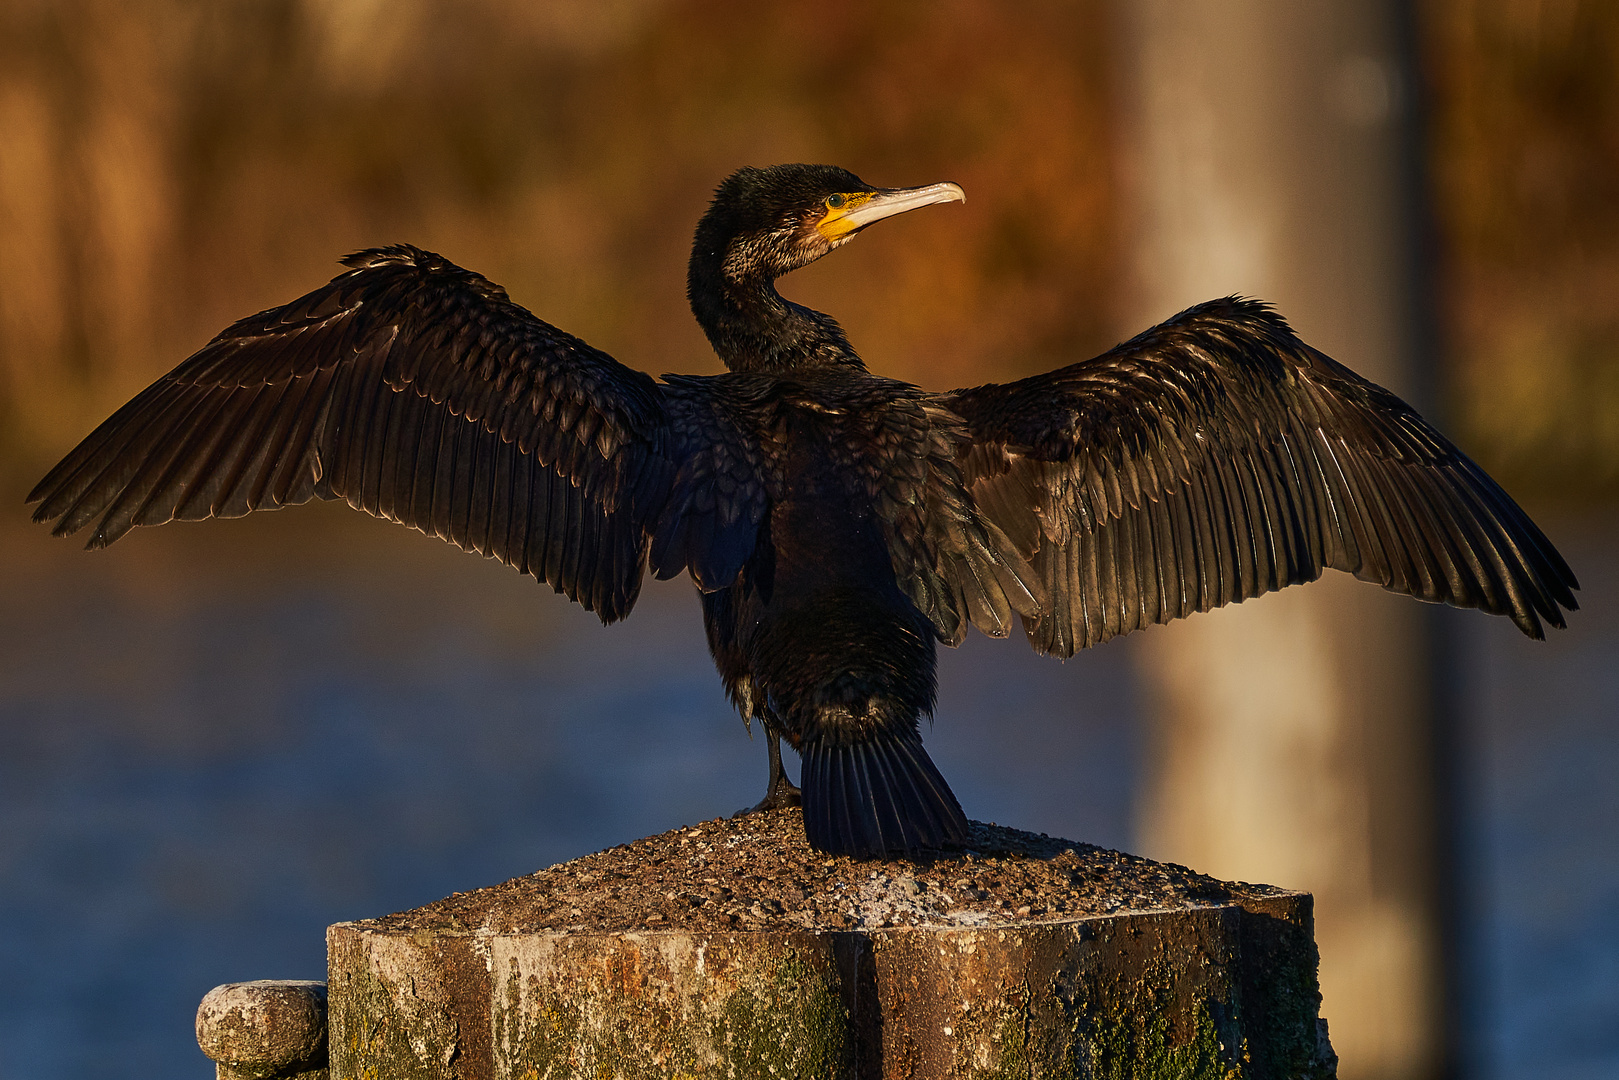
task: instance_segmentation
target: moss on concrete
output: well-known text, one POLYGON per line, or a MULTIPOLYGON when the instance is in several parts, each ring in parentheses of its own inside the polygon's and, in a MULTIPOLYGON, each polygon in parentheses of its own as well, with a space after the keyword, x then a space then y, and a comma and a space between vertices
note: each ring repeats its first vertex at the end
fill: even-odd
POLYGON ((1027 985, 1019 985, 1006 992, 982 1015, 976 1018, 977 1024, 967 1021, 962 1024, 965 1035, 979 1035, 979 1045, 990 1052, 981 1060, 959 1059, 953 1075, 980 1080, 1021 1080, 1031 1074, 1029 1035, 1030 1024, 1029 993, 1027 985), (973 1026, 978 1026, 978 1032, 973 1032, 973 1026))
POLYGON ((1241 1004, 1243 1029, 1252 1050, 1251 1080, 1316 1080, 1336 1075, 1336 1057, 1316 1028, 1321 998, 1317 974, 1318 954, 1313 937, 1312 898, 1302 895, 1249 902, 1244 909, 1242 928, 1243 971, 1241 1004))
POLYGON ((836 983, 828 980, 826 971, 809 962, 800 951, 790 948, 784 952, 772 977, 741 988, 731 995, 720 1010, 722 1019, 708 1032, 711 1044, 729 1043, 734 1070, 742 1077, 835 1077, 846 1073, 851 1059, 850 1016, 839 995, 836 983))
POLYGON ((573 968, 565 948, 514 956, 496 981, 504 988, 505 1005, 494 1016, 497 1073, 534 1080, 584 1076, 631 1080, 644 1077, 787 1078, 840 1077, 851 1070, 850 1020, 830 950, 789 940, 757 941, 735 936, 698 942, 702 960, 683 966, 655 941, 599 941, 590 961, 573 968))
POLYGON ((1156 994, 1155 1008, 1129 1008, 1130 1002, 1106 1003, 1093 1016, 1086 1036, 1083 1069, 1076 1068, 1073 1075, 1102 1080, 1238 1080, 1243 1074, 1236 1047, 1224 1045, 1210 1005, 1219 1005, 1201 1000, 1193 1005, 1191 1040, 1178 1043, 1173 1038, 1172 1014, 1163 1007, 1165 995, 1156 994))
POLYGON ((439 980, 439 970, 432 946, 396 937, 364 933, 344 924, 328 930, 329 1006, 328 1044, 331 1076, 359 1080, 460 1080, 452 1065, 461 1053, 458 1026, 450 1010, 451 1002, 439 980))

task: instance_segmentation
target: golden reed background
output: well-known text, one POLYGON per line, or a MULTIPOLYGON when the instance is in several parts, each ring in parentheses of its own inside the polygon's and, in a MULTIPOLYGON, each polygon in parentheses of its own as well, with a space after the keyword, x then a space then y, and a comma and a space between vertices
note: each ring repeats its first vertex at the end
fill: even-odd
MULTIPOLYGON (((838 161, 879 185, 958 180, 973 200, 885 243, 863 243, 791 279, 787 292, 842 319, 873 369, 939 387, 1003 378, 1087 356, 1117 339, 1119 225, 1129 193, 1118 191, 1110 153, 1107 3, 819 0, 753 5, 704 0, 602 0, 589 4, 496 0, 454 5, 417 0, 248 0, 203 4, 173 0, 0 0, 0 485, 16 492, 115 406, 238 316, 288 300, 332 276, 341 253, 400 240, 435 249, 507 286, 519 303, 647 371, 713 370, 713 359, 684 306, 684 261, 692 226, 714 184, 740 163, 838 161)), ((1600 0, 1430 0, 1422 6, 1450 426, 1468 448, 1531 499, 1552 489, 1582 497, 1619 487, 1619 6, 1600 0)))

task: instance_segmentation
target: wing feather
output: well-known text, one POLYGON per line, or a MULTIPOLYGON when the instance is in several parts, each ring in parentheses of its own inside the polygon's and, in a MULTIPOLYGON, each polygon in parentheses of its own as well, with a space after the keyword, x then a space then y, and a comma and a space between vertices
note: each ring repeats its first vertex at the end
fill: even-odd
POLYGON ((649 460, 668 452, 661 386, 511 303, 501 288, 426 251, 400 246, 357 253, 344 261, 352 269, 298 300, 239 321, 99 426, 35 487, 36 517, 64 535, 94 524, 90 546, 110 544, 136 525, 242 514, 322 497, 342 499, 360 510, 418 528, 533 573, 609 620, 626 614, 639 589, 647 548, 647 521, 660 510, 675 463, 649 460))
POLYGON ((1305 345, 1265 305, 1230 297, 1198 306, 1095 359, 1018 382, 957 391, 939 400, 965 420, 973 442, 960 458, 977 510, 1023 552, 1049 593, 1038 611, 1023 618, 1034 647, 1061 656, 1126 632, 1317 578, 1328 566, 1412 596, 1507 615, 1529 636, 1542 637, 1542 622, 1564 627, 1564 611, 1577 610, 1575 577, 1551 543, 1495 482, 1399 399, 1305 345))

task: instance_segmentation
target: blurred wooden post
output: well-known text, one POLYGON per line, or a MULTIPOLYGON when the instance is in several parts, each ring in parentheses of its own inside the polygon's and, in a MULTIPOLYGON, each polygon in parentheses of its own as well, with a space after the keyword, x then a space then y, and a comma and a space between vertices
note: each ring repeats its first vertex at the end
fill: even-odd
MULTIPOLYGON (((1142 664, 1153 727, 1148 779, 1138 815, 1144 853, 1232 878, 1273 881, 1316 894, 1323 1005, 1347 1080, 1435 1076, 1445 1068, 1442 944, 1436 900, 1442 852, 1435 791, 1430 613, 1417 603, 1329 571, 1326 580, 1146 634, 1142 664)), ((1392 0, 1326 0, 1302 5, 1259 0, 1139 0, 1117 4, 1126 200, 1137 214, 1126 246, 1136 258, 1126 327, 1130 333, 1203 299, 1236 292, 1274 302, 1304 339, 1425 408, 1422 301, 1408 13, 1392 0)))

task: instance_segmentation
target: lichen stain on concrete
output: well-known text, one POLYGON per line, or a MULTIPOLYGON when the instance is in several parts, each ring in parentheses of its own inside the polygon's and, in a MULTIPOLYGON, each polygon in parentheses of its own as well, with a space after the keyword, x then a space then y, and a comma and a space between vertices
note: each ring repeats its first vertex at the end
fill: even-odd
POLYGON ((1147 915, 1129 932, 1111 935, 1082 924, 1036 926, 1022 933, 951 931, 947 948, 924 931, 886 931, 873 936, 882 1005, 884 1076, 973 1078, 979 1080, 1038 1077, 1189 1077, 1206 1080, 1240 1075, 1240 1035, 1235 1024, 1235 981, 1224 937, 1236 930, 1229 913, 1210 908, 1207 912, 1147 915))
POLYGON ((386 1080, 453 1080, 451 1066, 458 1049, 457 1026, 446 1010, 442 992, 420 945, 406 938, 367 933, 339 925, 329 931, 328 945, 332 971, 329 1039, 332 1075, 373 1080, 379 1076, 375 1063, 387 1062, 386 1080))
POLYGON ((520 940, 495 938, 497 1008, 494 1014, 496 1074, 549 1080, 580 1075, 630 1080, 641 1077, 834 1078, 848 1074, 848 1018, 829 947, 812 938, 796 943, 791 935, 715 935, 693 940, 692 934, 574 935, 565 943, 548 941, 543 960, 520 940))

